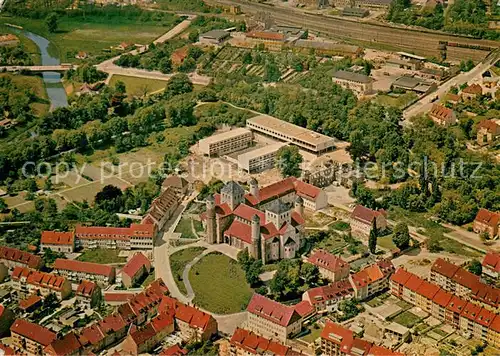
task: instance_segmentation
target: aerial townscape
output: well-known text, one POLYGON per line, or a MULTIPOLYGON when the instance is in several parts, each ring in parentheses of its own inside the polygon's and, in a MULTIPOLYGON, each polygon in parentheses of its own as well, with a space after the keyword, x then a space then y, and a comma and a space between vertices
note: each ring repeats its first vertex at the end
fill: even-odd
POLYGON ((306 356, 431 356, 500 355, 500 0, 0 0, 0 323, 0 356, 21 355, 77 356, 194 355, 247 356, 253 355, 306 356))

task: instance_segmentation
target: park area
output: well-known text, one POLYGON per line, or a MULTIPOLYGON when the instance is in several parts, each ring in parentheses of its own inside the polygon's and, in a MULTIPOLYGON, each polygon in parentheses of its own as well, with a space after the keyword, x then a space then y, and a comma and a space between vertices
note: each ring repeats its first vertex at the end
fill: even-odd
POLYGON ((168 81, 156 79, 143 78, 121 75, 117 75, 115 74, 111 76, 109 83, 110 86, 114 87, 118 81, 124 82, 126 89, 126 93, 131 97, 142 97, 148 94, 159 92, 164 90, 168 81))
POLYGON ((126 263, 127 259, 126 257, 119 257, 120 250, 110 249, 87 249, 76 259, 83 262, 102 263, 111 264, 126 263))
POLYGON ((190 272, 189 278, 195 294, 194 303, 204 309, 217 314, 227 314, 241 312, 245 309, 253 293, 253 291, 246 281, 244 272, 237 262, 226 256, 219 253, 209 253, 193 266, 190 272))
POLYGON ((196 239, 197 237, 194 232, 193 227, 196 232, 197 233, 203 230, 203 228, 201 222, 197 220, 195 220, 189 217, 184 216, 179 222, 174 232, 179 233, 181 234, 181 238, 192 239, 196 239))
POLYGON ((182 276, 184 270, 187 264, 192 261, 195 257, 201 254, 205 249, 202 247, 190 247, 174 253, 170 257, 170 261, 171 271, 174 279, 179 289, 183 294, 187 294, 187 291, 183 281, 182 276))

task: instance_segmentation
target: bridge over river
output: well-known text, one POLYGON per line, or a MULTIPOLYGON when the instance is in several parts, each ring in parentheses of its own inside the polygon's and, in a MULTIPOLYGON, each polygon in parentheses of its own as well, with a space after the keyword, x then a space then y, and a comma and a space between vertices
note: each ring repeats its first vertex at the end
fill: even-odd
POLYGON ((11 72, 25 71, 38 72, 63 72, 71 69, 75 69, 77 66, 70 64, 63 64, 59 65, 49 65, 27 66, 6 66, 0 67, 0 70, 11 72))

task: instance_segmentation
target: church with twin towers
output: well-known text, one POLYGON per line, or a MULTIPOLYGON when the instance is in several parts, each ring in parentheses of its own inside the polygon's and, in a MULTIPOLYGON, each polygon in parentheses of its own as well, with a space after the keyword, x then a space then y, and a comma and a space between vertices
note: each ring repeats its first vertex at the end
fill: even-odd
POLYGON ((247 249, 250 255, 256 259, 261 259, 264 264, 283 259, 296 258, 304 240, 304 208, 310 208, 314 211, 327 205, 326 196, 323 190, 291 177, 260 189, 257 182, 254 178, 249 183, 249 193, 245 192, 244 188, 233 180, 224 185, 220 193, 206 198, 206 211, 201 216, 206 234, 206 241, 210 244, 228 244, 242 250, 247 249))

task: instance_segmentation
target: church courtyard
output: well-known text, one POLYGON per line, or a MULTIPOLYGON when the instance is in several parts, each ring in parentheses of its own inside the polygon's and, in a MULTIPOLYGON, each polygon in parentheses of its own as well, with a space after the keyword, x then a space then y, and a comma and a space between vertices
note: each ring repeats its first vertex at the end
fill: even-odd
POLYGON ((195 295, 193 302, 200 307, 210 312, 218 314, 229 314, 244 311, 253 293, 253 291, 246 281, 244 272, 236 261, 222 254, 215 252, 205 256, 191 268, 189 275, 189 279, 195 295))

